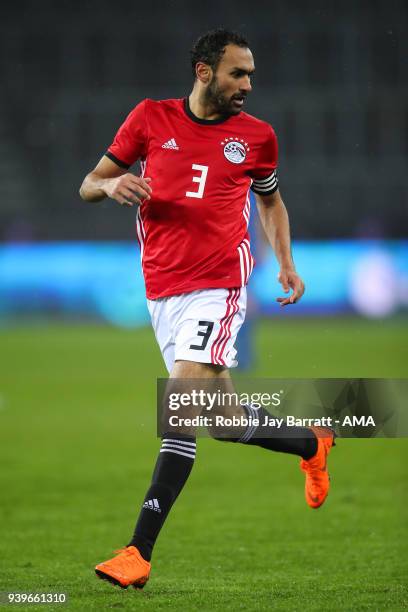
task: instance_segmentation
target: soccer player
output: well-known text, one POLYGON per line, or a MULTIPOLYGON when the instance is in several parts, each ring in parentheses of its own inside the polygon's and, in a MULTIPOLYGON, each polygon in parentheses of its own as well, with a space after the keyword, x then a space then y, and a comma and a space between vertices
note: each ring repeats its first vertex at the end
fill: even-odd
MULTIPOLYGON (((81 198, 95 203, 109 196, 120 205, 137 207, 137 229, 148 305, 155 334, 171 379, 204 379, 228 381, 230 367, 237 365, 234 342, 244 319, 246 307, 246 285, 253 268, 248 232, 249 188, 256 194, 261 221, 280 265, 279 281, 287 295, 276 299, 284 307, 295 304, 304 293, 304 284, 295 269, 291 254, 288 215, 278 189, 277 166, 278 148, 275 133, 269 124, 244 112, 245 101, 252 89, 251 80, 254 70, 254 60, 245 38, 239 34, 222 29, 206 33, 194 44, 191 55, 194 84, 191 94, 183 99, 145 100, 136 105, 118 131, 110 147, 92 172, 86 176, 80 190, 81 198), (136 176, 128 170, 139 159, 141 164, 141 176, 136 176)), ((153 547, 166 518, 189 476, 197 453, 195 436, 171 431, 165 431, 151 481, 144 499, 132 538, 113 558, 96 566, 96 574, 124 588, 131 585, 142 589, 149 577, 153 547)), ((298 455, 306 477, 305 492, 307 503, 314 509, 322 505, 328 493, 327 456, 334 442, 333 431, 323 428, 281 428, 279 437, 270 425, 264 424, 268 411, 247 406, 236 406, 236 413, 259 419, 260 425, 245 427, 228 441, 298 455)))

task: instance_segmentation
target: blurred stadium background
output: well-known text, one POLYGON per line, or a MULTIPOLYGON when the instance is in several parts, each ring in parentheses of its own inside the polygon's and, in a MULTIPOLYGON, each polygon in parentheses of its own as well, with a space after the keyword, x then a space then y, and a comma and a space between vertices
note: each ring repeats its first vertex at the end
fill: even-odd
MULTIPOLYGON (((141 2, 21 0, 1 8, 0 31, 0 241, 0 336, 2 359, 0 390, 1 489, 7 492, 0 509, 6 531, 0 540, 2 589, 67 587, 75 596, 77 609, 103 609, 111 604, 102 585, 93 585, 89 567, 126 540, 155 457, 155 378, 165 373, 147 318, 133 212, 111 203, 84 204, 77 193, 84 176, 97 163, 128 111, 141 99, 185 96, 191 88, 188 48, 204 30, 224 25, 247 33, 258 70, 246 110, 272 123, 280 141, 280 187, 291 217, 295 261, 308 287, 303 301, 291 310, 280 311, 274 300, 280 294, 272 252, 259 244, 258 264, 251 283, 251 314, 248 331, 254 335, 254 359, 247 365, 255 375, 285 377, 406 377, 408 296, 407 173, 408 135, 408 8, 404 0, 343 2, 260 1, 208 2, 196 5, 178 0, 141 2), (31 549, 30 562, 20 562, 21 546, 31 549), (101 472, 100 457, 107 459, 101 472)), ((337 609, 398 609, 405 601, 402 588, 406 535, 407 441, 343 442, 334 463, 337 483, 325 514, 310 517, 302 506, 300 474, 283 458, 273 458, 280 500, 262 486, 271 458, 255 453, 259 477, 255 477, 244 451, 202 441, 202 460, 159 545, 158 599, 144 600, 145 608, 170 605, 204 609, 196 586, 205 591, 209 608, 234 609, 237 599, 253 610, 247 580, 257 583, 258 609, 268 609, 270 584, 274 583, 275 609, 337 609), (167 563, 174 552, 185 574, 175 594, 167 563), (258 550, 272 537, 274 553, 266 566, 258 550), (270 501, 256 509, 257 527, 242 529, 254 515, 253 498, 270 501), (303 562, 312 556, 321 569, 305 571, 303 562), (213 572, 210 585, 202 561, 207 555, 213 572), (342 539, 329 551, 325 543, 335 534, 342 539), (229 561, 228 550, 234 549, 240 570, 229 561), (218 546, 220 555, 215 568, 210 553, 218 546), (235 549, 235 533, 239 535, 241 548, 235 549), (267 529, 272 515, 275 524, 270 533, 267 529), (250 558, 253 575, 244 563, 250 558), (210 513, 216 519, 203 525, 210 513), (218 503, 214 508, 214 482, 218 503)), ((125 600, 115 593, 116 605, 128 606, 125 600)))
MULTIPOLYGON (((280 142, 280 187, 290 212, 297 266, 306 279, 307 295, 292 314, 355 313, 380 318, 406 312, 408 304, 407 179, 408 137, 406 3, 394 0, 386 5, 376 0, 343 3, 303 2, 256 2, 256 10, 248 12, 246 2, 209 3, 201 14, 182 2, 138 3, 122 0, 118 6, 108 2, 44 2, 18 2, 2 10, 0 75, 5 86, 0 108, 0 168, 1 226, 0 273, 1 291, 0 314, 2 322, 33 314, 89 317, 124 325, 146 325, 147 319, 135 237, 134 213, 107 202, 97 206, 82 203, 77 194, 85 173, 94 167, 129 110, 144 97, 163 98, 187 95, 191 86, 188 50, 193 40, 205 29, 223 24, 247 33, 256 58, 257 72, 247 110, 273 123, 280 142)), ((257 269, 253 284, 261 314, 273 314, 272 299, 278 289, 270 256, 257 269)))

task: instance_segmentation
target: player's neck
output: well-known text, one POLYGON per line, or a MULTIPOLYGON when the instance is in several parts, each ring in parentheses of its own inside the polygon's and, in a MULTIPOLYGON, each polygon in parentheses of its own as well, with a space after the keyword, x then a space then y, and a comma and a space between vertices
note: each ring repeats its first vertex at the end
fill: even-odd
POLYGON ((207 106, 203 102, 203 97, 198 90, 194 88, 188 99, 190 111, 199 119, 212 120, 218 119, 221 117, 220 113, 216 113, 213 109, 207 106))

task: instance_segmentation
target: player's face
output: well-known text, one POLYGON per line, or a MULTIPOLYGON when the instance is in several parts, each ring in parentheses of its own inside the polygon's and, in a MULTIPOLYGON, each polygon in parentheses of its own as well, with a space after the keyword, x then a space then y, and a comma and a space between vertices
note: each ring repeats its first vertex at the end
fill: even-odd
POLYGON ((251 90, 251 76, 255 69, 252 53, 248 48, 242 48, 235 45, 227 45, 223 56, 205 92, 206 102, 211 105, 215 112, 225 115, 236 115, 241 111, 246 97, 251 90))

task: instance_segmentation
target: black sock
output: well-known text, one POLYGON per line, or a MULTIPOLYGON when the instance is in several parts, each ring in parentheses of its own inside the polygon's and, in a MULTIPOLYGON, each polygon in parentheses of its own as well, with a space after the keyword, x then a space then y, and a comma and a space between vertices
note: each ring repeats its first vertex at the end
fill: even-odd
POLYGON ((141 509, 132 540, 128 545, 136 546, 144 559, 150 561, 154 544, 170 510, 188 478, 193 466, 196 450, 196 438, 174 434, 164 434, 162 443, 152 478, 151 485, 147 492, 141 509))
POLYGON ((307 460, 317 453, 317 440, 315 435, 310 428, 302 427, 288 427, 284 422, 280 427, 269 425, 263 425, 265 417, 272 418, 276 418, 262 407, 256 410, 251 405, 245 405, 244 408, 248 417, 259 420, 260 424, 257 426, 250 425, 245 432, 237 442, 259 446, 263 448, 275 451, 298 455, 307 460))

